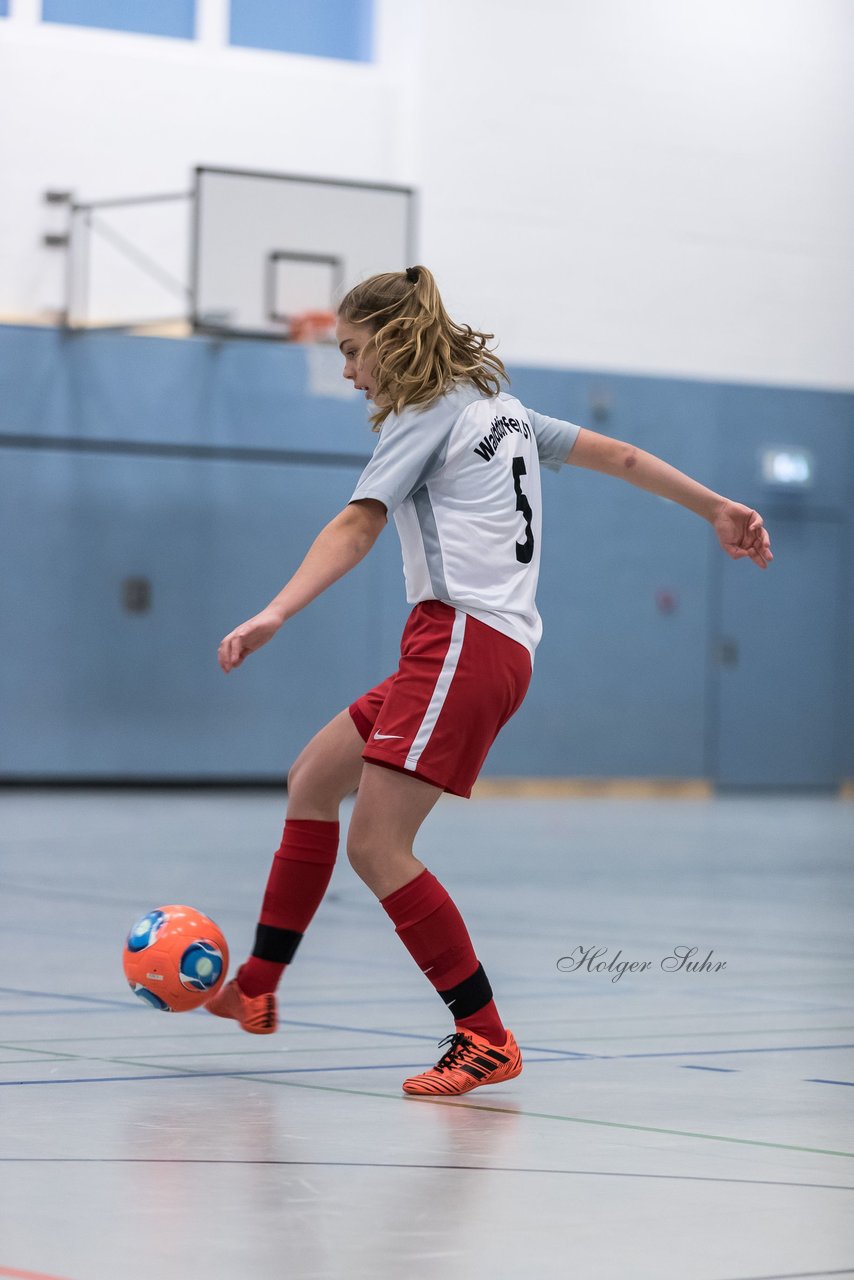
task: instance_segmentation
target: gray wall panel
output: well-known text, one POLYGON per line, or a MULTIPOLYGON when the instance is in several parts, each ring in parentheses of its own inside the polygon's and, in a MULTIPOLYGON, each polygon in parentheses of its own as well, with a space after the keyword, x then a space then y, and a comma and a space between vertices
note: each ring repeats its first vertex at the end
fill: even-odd
MULTIPOLYGON (((344 505, 373 443, 362 401, 309 393, 316 351, 257 343, 176 342, 111 334, 65 337, 55 331, 0 327, 0 721, 0 777, 280 778, 306 739, 352 698, 393 670, 406 611, 397 538, 390 526, 364 563, 228 678, 215 665, 218 640, 277 593, 322 525, 344 505), (129 615, 122 605, 122 581, 132 575, 152 579, 151 612, 129 615)), ((767 641, 771 593, 751 564, 726 560, 705 524, 680 508, 602 476, 566 467, 543 476, 544 548, 540 598, 545 630, 528 699, 498 740, 487 762, 486 774, 682 777, 726 775, 720 744, 722 673, 717 643, 736 612, 740 645, 767 641)), ((820 650, 833 665, 832 751, 824 774, 854 778, 854 395, 535 369, 513 372, 513 390, 525 404, 635 442, 725 493, 763 509, 773 536, 775 520, 818 519, 833 522, 839 602, 820 650), (763 444, 805 445, 815 458, 815 484, 803 499, 782 498, 760 481, 757 458, 763 444)), ((790 758, 774 751, 781 690, 761 667, 735 711, 768 730, 765 776, 771 785, 797 785, 790 758)), ((806 626, 791 661, 807 666, 816 647, 806 626)), ((806 712, 792 697, 791 729, 806 712)), ((804 560, 804 600, 815 571, 804 560)), ((727 734, 739 733, 727 705, 727 734)))

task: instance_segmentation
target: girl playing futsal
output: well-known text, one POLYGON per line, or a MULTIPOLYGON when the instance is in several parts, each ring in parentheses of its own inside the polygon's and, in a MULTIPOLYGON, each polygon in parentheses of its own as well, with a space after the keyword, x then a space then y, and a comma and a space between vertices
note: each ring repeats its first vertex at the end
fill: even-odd
POLYGON ((532 411, 501 389, 506 370, 481 333, 448 318, 431 272, 420 266, 372 277, 348 292, 339 309, 336 334, 344 360, 343 375, 370 400, 379 440, 348 504, 318 535, 298 570, 270 605, 222 639, 217 659, 226 674, 273 637, 280 627, 363 559, 392 515, 401 540, 408 602, 414 605, 403 632, 399 670, 337 715, 308 743, 289 772, 285 831, 270 872, 251 957, 206 1008, 259 1035, 278 1027, 275 990, 327 888, 338 848, 340 802, 358 788, 346 845, 349 860, 391 919, 402 942, 451 1011, 455 1025, 437 1066, 402 1083, 408 1095, 453 1095, 518 1076, 523 1064, 514 1036, 504 1025, 461 915, 444 887, 413 854, 414 837, 444 790, 467 798, 496 736, 524 699, 542 626, 535 602, 541 547, 540 464, 556 470, 565 462, 611 475, 678 503, 709 521, 726 553, 766 568, 772 557, 762 519, 754 510, 730 501, 634 446, 532 411))

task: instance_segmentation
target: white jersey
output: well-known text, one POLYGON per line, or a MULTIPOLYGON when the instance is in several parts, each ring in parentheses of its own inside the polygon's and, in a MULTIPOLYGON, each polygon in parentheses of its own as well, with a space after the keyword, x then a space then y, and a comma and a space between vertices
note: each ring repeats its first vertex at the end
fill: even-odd
POLYGON ((471 382, 458 384, 427 408, 410 408, 386 418, 371 460, 362 474, 351 500, 370 498, 380 500, 394 518, 401 542, 408 602, 437 599, 476 618, 525 646, 532 657, 543 630, 535 600, 541 552, 541 509, 540 464, 556 470, 567 458, 581 427, 527 410, 512 395, 483 396, 471 382))

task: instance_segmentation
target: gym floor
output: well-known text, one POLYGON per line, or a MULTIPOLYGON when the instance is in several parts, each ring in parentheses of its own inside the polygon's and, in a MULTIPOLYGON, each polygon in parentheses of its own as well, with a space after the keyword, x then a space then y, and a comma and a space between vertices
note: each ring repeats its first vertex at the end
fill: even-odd
POLYGON ((285 799, 270 791, 6 791, 0 794, 5 983, 0 994, 0 1276, 63 1280, 172 1280, 197 1274, 208 1280, 483 1280, 541 1273, 597 1280, 760 1280, 854 1275, 854 999, 852 995, 854 804, 830 798, 720 797, 702 800, 444 798, 426 823, 415 850, 457 901, 526 1065, 520 1078, 449 1101, 407 1098, 399 1082, 439 1057, 437 1043, 451 1028, 447 1012, 342 854, 327 896, 280 988, 283 1025, 274 1037, 251 1037, 202 1011, 179 1015, 156 1012, 132 997, 121 970, 123 940, 136 917, 165 902, 187 902, 214 917, 229 938, 234 969, 249 948, 270 858, 279 842, 285 799), (674 949, 695 948, 692 972, 674 949))

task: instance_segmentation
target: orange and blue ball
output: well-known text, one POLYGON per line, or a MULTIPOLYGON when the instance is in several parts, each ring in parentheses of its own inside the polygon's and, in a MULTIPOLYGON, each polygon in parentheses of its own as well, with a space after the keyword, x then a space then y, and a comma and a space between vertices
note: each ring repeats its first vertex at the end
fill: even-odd
POLYGON ((139 998, 153 1007, 164 1011, 181 1012, 199 1007, 214 995, 224 983, 229 959, 227 943, 219 927, 204 914, 187 905, 165 905, 148 912, 133 925, 126 939, 123 958, 124 971, 130 987, 139 998))

